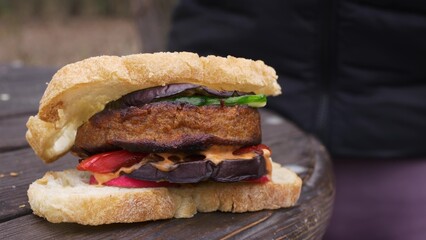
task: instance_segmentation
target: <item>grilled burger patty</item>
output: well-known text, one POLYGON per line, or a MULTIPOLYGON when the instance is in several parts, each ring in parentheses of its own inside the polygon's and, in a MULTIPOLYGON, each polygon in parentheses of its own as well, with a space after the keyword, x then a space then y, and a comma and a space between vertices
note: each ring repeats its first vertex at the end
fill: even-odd
POLYGON ((261 142, 260 115, 256 109, 244 105, 226 106, 217 105, 195 106, 187 103, 167 102, 153 102, 139 107, 131 106, 126 108, 112 109, 106 109, 96 114, 78 129, 74 146, 71 150, 80 157, 84 157, 102 152, 124 149, 131 151, 146 152, 187 152, 204 150, 213 145, 243 146, 256 145, 261 142))

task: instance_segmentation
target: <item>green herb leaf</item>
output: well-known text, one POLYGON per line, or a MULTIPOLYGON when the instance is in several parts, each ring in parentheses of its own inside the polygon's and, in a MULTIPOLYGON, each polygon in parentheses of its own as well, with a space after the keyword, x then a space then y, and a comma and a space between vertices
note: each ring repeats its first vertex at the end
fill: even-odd
POLYGON ((220 105, 222 101, 225 106, 242 105, 247 105, 251 107, 255 107, 257 108, 266 106, 267 99, 265 95, 260 94, 258 95, 247 95, 234 97, 224 98, 219 98, 203 96, 195 96, 185 97, 169 98, 159 99, 159 101, 172 101, 188 103, 196 106, 213 105, 220 105))

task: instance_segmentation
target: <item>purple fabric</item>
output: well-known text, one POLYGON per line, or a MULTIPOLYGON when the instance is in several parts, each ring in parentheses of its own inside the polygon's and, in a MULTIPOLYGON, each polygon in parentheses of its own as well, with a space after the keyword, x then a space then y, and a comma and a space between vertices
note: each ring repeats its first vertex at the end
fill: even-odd
POLYGON ((357 240, 361 239, 366 240, 373 239, 388 240, 392 239, 417 240, 426 240, 426 158, 417 160, 383 161, 364 161, 346 160, 334 161, 336 181, 336 199, 333 216, 324 239, 329 240, 357 240))

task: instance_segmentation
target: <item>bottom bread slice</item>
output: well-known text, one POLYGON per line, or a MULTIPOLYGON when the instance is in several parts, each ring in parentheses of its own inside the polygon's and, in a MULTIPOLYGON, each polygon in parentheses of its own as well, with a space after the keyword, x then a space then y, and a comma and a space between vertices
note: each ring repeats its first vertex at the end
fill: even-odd
POLYGON ((40 179, 31 184, 28 191, 29 202, 34 214, 45 218, 52 223, 67 222, 74 222, 86 225, 96 225, 114 223, 124 223, 173 218, 188 218, 199 212, 221 211, 226 212, 239 212, 256 211, 264 209, 276 209, 295 205, 300 195, 302 181, 296 174, 274 162, 272 180, 266 183, 228 183, 206 182, 195 184, 186 184, 179 187, 169 188, 123 188, 92 185, 88 184, 90 175, 86 172, 81 172, 73 169, 60 172, 48 172, 40 179))

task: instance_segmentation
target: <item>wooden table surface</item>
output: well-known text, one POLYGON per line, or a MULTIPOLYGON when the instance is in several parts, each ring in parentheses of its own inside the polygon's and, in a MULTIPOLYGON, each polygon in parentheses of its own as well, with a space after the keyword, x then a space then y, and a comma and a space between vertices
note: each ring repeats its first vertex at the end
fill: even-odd
POLYGON ((52 224, 39 217, 33 215, 28 203, 26 192, 30 183, 43 176, 46 171, 72 168, 76 166, 78 160, 69 155, 51 165, 46 165, 37 158, 27 143, 24 136, 26 129, 25 124, 29 116, 37 113, 39 99, 56 69, 9 66, 0 66, 0 215, 0 239, 150 239, 321 239, 330 218, 334 197, 334 181, 330 162, 327 152, 317 140, 301 131, 292 124, 272 112, 261 110, 262 120, 263 142, 272 148, 274 161, 284 164, 298 173, 304 181, 301 196, 296 206, 288 209, 270 210, 238 214, 226 213, 198 213, 195 217, 188 219, 176 219, 127 224, 114 224, 94 227, 68 223, 52 224))

